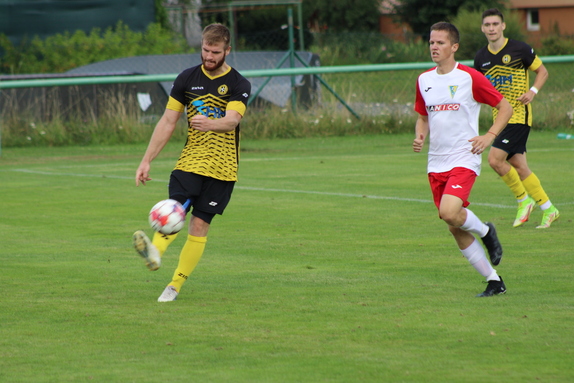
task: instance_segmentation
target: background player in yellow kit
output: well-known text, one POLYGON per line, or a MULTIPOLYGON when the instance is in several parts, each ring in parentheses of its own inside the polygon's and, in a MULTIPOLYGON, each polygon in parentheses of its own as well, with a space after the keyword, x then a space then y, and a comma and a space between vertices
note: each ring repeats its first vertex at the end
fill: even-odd
MULTIPOLYGON (((188 200, 192 201, 187 211, 193 208, 190 221, 187 240, 180 253, 179 262, 172 279, 158 299, 159 303, 175 300, 182 286, 201 258, 207 241, 207 235, 212 219, 217 214, 222 214, 229 201, 236 181, 239 155, 239 125, 245 112, 252 85, 224 60, 230 52, 230 33, 227 27, 217 23, 206 26, 202 35, 202 64, 187 69, 180 73, 174 82, 164 114, 156 126, 147 149, 136 172, 135 179, 136 187, 152 179, 149 175, 151 164, 169 140, 182 113, 186 110, 188 125, 187 140, 170 178, 169 185, 169 197, 183 204, 188 200)), ((133 236, 134 246, 139 254, 144 257, 150 270, 157 270, 161 263, 161 257, 178 234, 166 235, 156 232, 152 241, 141 231, 136 231, 133 236)))
MULTIPOLYGON (((526 145, 532 124, 532 108, 531 103, 548 78, 548 72, 540 59, 529 45, 523 42, 503 37, 505 26, 503 14, 497 9, 490 9, 483 12, 481 29, 488 41, 488 45, 480 49, 475 56, 474 67, 485 75, 495 87, 513 106, 513 115, 508 125, 495 139, 488 156, 489 164, 504 181, 514 194, 518 202, 518 210, 513 227, 524 225, 537 203, 543 211, 543 218, 538 228, 548 228, 560 215, 545 192, 538 177, 529 169, 526 156, 526 145), (536 74, 533 86, 529 89, 529 69, 536 74)), ((497 114, 497 110, 493 109, 494 118, 497 114)))

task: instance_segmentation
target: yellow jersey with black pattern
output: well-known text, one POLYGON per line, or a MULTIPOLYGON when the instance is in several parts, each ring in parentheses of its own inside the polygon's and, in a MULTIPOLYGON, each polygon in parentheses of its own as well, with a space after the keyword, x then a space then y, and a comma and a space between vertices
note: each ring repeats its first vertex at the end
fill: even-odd
MULTIPOLYGON (((507 39, 506 44, 497 52, 491 51, 488 46, 481 48, 477 53, 474 60, 474 67, 486 76, 499 92, 509 101, 513 108, 513 114, 509 123, 526 124, 532 126, 532 108, 531 104, 525 105, 516 99, 529 90, 529 70, 535 71, 542 65, 542 61, 535 53, 533 48, 529 45, 520 41, 511 39, 507 39)), ((498 110, 493 108, 493 117, 496 118, 498 110)))
POLYGON ((239 125, 232 131, 223 133, 198 131, 191 127, 191 118, 196 115, 201 114, 211 119, 223 118, 230 109, 244 115, 251 90, 251 83, 232 67, 222 74, 214 78, 205 72, 202 65, 186 69, 180 73, 173 84, 168 103, 166 108, 181 112, 185 110, 188 122, 188 133, 186 142, 174 169, 206 176, 225 181, 236 181, 239 157, 239 141, 240 129, 239 125))

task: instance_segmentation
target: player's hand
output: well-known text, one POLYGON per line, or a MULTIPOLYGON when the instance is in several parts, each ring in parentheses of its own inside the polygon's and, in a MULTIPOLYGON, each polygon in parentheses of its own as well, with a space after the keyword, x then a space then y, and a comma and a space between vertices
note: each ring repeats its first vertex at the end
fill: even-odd
POLYGON ((194 116, 191 119, 191 127, 199 131, 206 132, 212 130, 211 127, 211 120, 210 120, 204 115, 199 114, 194 116))
POLYGON ((149 175, 150 165, 140 164, 136 172, 135 179, 136 186, 139 186, 140 183, 145 186, 147 181, 153 180, 149 177, 149 175))
POLYGON ((528 91, 517 98, 517 101, 521 102, 524 105, 531 103, 534 98, 535 94, 536 95, 533 91, 530 90, 528 91))
POLYGON ((414 152, 421 152, 422 149, 424 144, 424 137, 421 133, 418 137, 413 140, 413 148, 414 152))
POLYGON ((481 154, 493 143, 495 136, 491 134, 487 133, 487 134, 480 136, 473 137, 473 138, 468 141, 471 142, 472 146, 471 152, 474 154, 481 154))

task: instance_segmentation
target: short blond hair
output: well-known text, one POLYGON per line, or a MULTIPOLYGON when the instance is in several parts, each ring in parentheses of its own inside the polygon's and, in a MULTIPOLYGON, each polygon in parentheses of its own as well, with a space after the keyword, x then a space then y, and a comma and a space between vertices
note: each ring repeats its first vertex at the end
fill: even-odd
POLYGON ((214 23, 205 27, 202 34, 202 41, 209 45, 212 45, 224 42, 224 48, 227 49, 230 44, 230 32, 228 28, 222 24, 218 23, 214 23))

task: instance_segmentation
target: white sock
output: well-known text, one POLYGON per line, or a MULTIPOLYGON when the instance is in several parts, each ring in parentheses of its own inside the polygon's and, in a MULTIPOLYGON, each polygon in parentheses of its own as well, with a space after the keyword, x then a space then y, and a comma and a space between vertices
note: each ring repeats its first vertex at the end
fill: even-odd
POLYGON ((496 272, 486 257, 485 251, 481 245, 475 238, 471 245, 465 249, 461 250, 462 254, 469 262, 481 275, 489 280, 494 280, 498 279, 496 272))
POLYGON ((519 203, 525 201, 529 198, 531 197, 527 194, 526 193, 525 197, 521 198, 523 199, 518 199, 517 202, 519 203))
POLYGON ((487 281, 493 281, 491 280, 500 281, 500 278, 497 273, 496 270, 493 269, 493 273, 487 277, 486 278, 487 281))
POLYGON ((549 199, 548 201, 541 205, 540 206, 541 210, 546 210, 552 206, 552 204, 549 199))
POLYGON ((480 236, 481 238, 485 236, 489 231, 489 227, 482 222, 471 210, 465 208, 467 215, 465 223, 460 227, 461 229, 480 236))

